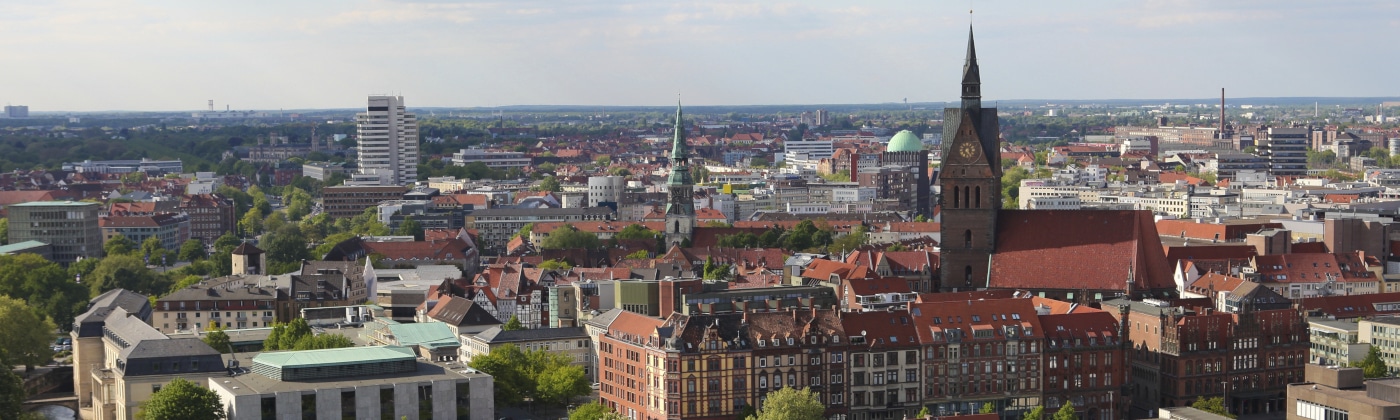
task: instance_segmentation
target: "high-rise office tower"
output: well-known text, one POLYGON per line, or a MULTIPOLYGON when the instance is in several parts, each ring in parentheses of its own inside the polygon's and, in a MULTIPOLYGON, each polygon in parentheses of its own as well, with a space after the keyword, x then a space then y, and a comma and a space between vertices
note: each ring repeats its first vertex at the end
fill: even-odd
POLYGON ((367 111, 356 115, 357 122, 359 171, 353 179, 362 183, 370 183, 377 177, 379 185, 405 185, 417 181, 417 168, 419 152, 419 134, 415 115, 406 112, 403 96, 369 96, 367 111))

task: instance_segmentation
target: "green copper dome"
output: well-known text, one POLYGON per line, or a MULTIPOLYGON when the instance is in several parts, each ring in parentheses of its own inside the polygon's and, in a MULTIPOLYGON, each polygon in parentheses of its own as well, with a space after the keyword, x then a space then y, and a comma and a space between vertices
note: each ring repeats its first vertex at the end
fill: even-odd
POLYGON ((922 141, 912 132, 908 130, 902 130, 892 137, 888 143, 886 151, 891 152, 922 151, 923 147, 922 141))

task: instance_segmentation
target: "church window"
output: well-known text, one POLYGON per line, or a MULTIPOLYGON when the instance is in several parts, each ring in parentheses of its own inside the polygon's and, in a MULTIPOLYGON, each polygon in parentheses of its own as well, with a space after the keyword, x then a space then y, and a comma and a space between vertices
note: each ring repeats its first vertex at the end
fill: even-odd
POLYGON ((972 234, 970 230, 965 230, 964 238, 965 242, 965 248, 972 248, 972 234))
POLYGON ((681 228, 680 227, 680 222, 681 221, 677 220, 674 223, 674 232, 680 232, 681 228))
POLYGON ((975 200, 973 201, 974 205, 977 209, 981 207, 981 189, 978 185, 975 189, 975 200))
POLYGON ((966 284, 970 286, 972 284, 973 268, 969 265, 965 267, 965 280, 966 284))
POLYGON ((953 208, 959 208, 960 204, 960 195, 958 189, 955 187, 953 195, 953 208))

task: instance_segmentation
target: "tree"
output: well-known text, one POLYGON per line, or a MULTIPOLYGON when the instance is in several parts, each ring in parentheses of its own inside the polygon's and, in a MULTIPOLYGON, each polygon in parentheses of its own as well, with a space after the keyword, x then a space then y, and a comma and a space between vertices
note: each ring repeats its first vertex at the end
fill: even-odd
POLYGON ((176 378, 155 392, 147 402, 143 404, 137 414, 137 418, 145 420, 198 420, 225 419, 225 413, 219 396, 213 391, 181 378, 176 378))
POLYGON ((9 226, 7 218, 0 218, 0 245, 8 244, 8 226, 9 226))
POLYGON ((785 387, 768 394, 767 398, 763 403, 756 415, 750 418, 757 420, 823 420, 825 408, 817 395, 809 388, 798 389, 791 387, 785 387))
POLYGON ((917 418, 921 419, 926 418, 931 415, 930 411, 928 407, 929 406, 922 406, 919 412, 917 413, 916 418, 917 418))
POLYGON ((295 350, 311 350, 340 348, 353 347, 354 343, 344 335, 332 333, 325 333, 318 335, 313 335, 305 336, 297 341, 292 349, 295 350))
POLYGON ((652 239, 657 238, 658 233, 640 224, 630 224, 619 231, 613 237, 620 240, 627 239, 652 239))
POLYGON ((183 261, 188 261, 192 262, 203 259, 207 257, 203 243, 197 239, 191 239, 184 242, 180 247, 178 258, 183 261))
POLYGON ((575 397, 589 394, 591 390, 586 373, 581 366, 567 365, 550 368, 541 372, 536 379, 538 399, 544 402, 554 402, 564 406, 575 397))
POLYGON ((858 225, 848 234, 834 240, 830 246, 828 246, 828 250, 835 253, 844 254, 853 250, 865 244, 868 239, 868 228, 862 225, 858 225))
POLYGON ((503 325, 502 328, 503 331, 512 331, 525 329, 516 315, 512 315, 508 322, 503 325))
POLYGON ((412 236, 417 241, 423 241, 425 233, 422 224, 413 219, 412 216, 406 216, 400 224, 399 228, 396 230, 395 235, 402 236, 412 236))
POLYGON ((134 252, 138 246, 135 242, 123 235, 118 234, 108 240, 102 245, 106 256, 120 255, 127 254, 134 252))
POLYGON ((11 363, 23 364, 28 369, 44 364, 50 359, 53 353, 48 345, 54 341, 56 328, 53 321, 41 315, 24 301, 7 296, 0 295, 0 337, 5 337, 0 343, 0 351, 7 355, 11 363))
POLYGON ((1042 420, 1044 415, 1044 411, 1045 411, 1043 406, 1037 406, 1029 411, 1023 414, 1022 420, 1042 420))
POLYGON ((66 331, 71 325, 75 315, 86 309, 87 303, 90 296, 88 288, 74 282, 74 276, 57 264, 47 260, 36 254, 21 254, 10 256, 0 255, 0 294, 24 301, 36 310, 42 316, 47 316, 66 331))
POLYGON ((213 327, 212 324, 208 331, 202 339, 202 341, 221 353, 228 353, 232 351, 231 341, 229 336, 224 332, 222 327, 213 327))
MULTIPOLYGON (((996 412, 994 404, 989 402, 983 404, 980 410, 980 414, 991 414, 996 412)), ((1071 411, 1072 413, 1072 408, 1071 411)))
POLYGON ((90 274, 82 278, 83 282, 89 286, 90 296, 97 296, 107 291, 120 288, 150 296, 160 296, 166 293, 171 283, 168 278, 155 272, 148 268, 142 257, 128 254, 103 257, 90 274))
POLYGON ((620 420, 627 418, 620 415, 601 403, 594 401, 579 406, 569 413, 568 420, 620 420))
POLYGON ((547 176, 541 180, 539 184, 534 187, 534 191, 539 191, 558 192, 562 190, 560 183, 555 176, 547 176))
POLYGON ((287 224, 263 237, 269 261, 275 263, 299 263, 303 260, 310 259, 310 255, 306 239, 297 224, 287 224))
POLYGON ((568 270, 572 268, 572 265, 562 259, 546 260, 539 264, 538 268, 548 270, 568 270))
POLYGON ((242 240, 229 231, 217 238, 214 243, 214 248, 219 251, 225 251, 234 249, 242 243, 242 240))
MULTIPOLYGON (((0 369, 0 418, 12 418, 21 419, 22 409, 22 402, 26 396, 26 391, 23 385, 23 379, 10 368, 0 369)), ((13 362, 7 357, 4 350, 0 348, 0 366, 13 366, 13 362)))
POLYGON ((639 260, 644 259, 648 259, 650 255, 647 250, 639 250, 623 257, 625 259, 637 259, 639 260))
POLYGON ((1379 348, 1375 346, 1371 346, 1368 351, 1366 356, 1360 361, 1352 363, 1353 367, 1358 367, 1363 369, 1363 376, 1366 378, 1377 378, 1389 376, 1389 369, 1385 362, 1381 357, 1379 348))
POLYGON ((513 240, 516 237, 523 237, 527 241, 529 241, 531 232, 532 232, 534 227, 534 223, 527 223, 518 230, 512 237, 513 240))
POLYGON ((1071 403, 1067 402, 1052 416, 1052 420, 1078 420, 1078 416, 1075 411, 1071 403))
MULTIPOLYGON (((1199 396, 1191 405, 1191 407, 1204 411, 1230 417, 1231 419, 1238 417, 1229 413, 1224 406, 1223 397, 1218 397, 1206 398, 1203 396, 1199 396)), ((1059 420, 1058 412, 1055 420, 1059 420)))
POLYGON ((244 236, 256 236, 262 232, 263 217, 261 213, 257 211, 249 211, 242 217, 238 223, 238 227, 244 236))
POLYGON ((597 249, 601 247, 601 242, 595 234, 581 231, 569 224, 565 225, 552 231, 538 246, 543 249, 597 249))
POLYGON ((576 371, 580 376, 573 378, 575 373, 557 371, 561 369, 573 370, 569 358, 561 354, 540 350, 525 352, 510 344, 492 349, 487 355, 474 357, 468 366, 493 376, 496 403, 506 405, 517 405, 525 398, 531 398, 536 401, 551 402, 565 401, 579 395, 574 392, 587 393, 586 379, 581 375, 581 369, 576 371), (563 382, 563 384, 541 385, 549 382, 563 382))

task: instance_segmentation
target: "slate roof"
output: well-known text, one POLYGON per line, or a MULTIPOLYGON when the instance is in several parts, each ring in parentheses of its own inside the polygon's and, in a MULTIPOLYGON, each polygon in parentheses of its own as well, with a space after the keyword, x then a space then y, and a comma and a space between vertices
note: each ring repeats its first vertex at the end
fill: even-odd
POLYGON ((476 335, 474 339, 490 344, 568 339, 585 339, 589 337, 584 327, 547 328, 506 331, 499 326, 490 328, 476 335))
POLYGON ((91 300, 87 311, 75 317, 74 322, 74 327, 81 337, 96 337, 102 334, 101 328, 114 310, 121 309, 124 316, 132 314, 141 319, 149 319, 152 311, 149 300, 146 296, 123 289, 112 289, 91 300))
POLYGON ((230 253, 233 255, 260 255, 266 252, 248 242, 243 242, 230 253))
POLYGON ((1003 210, 998 214, 996 252, 992 257, 988 285, 993 288, 1087 290, 1124 290, 1131 268, 1135 291, 1158 290, 1175 290, 1175 285, 1150 211, 1084 210, 1003 210))
POLYGON ((475 302, 467 298, 452 296, 446 296, 437 303, 426 315, 431 318, 452 326, 497 325, 501 322, 475 302))

